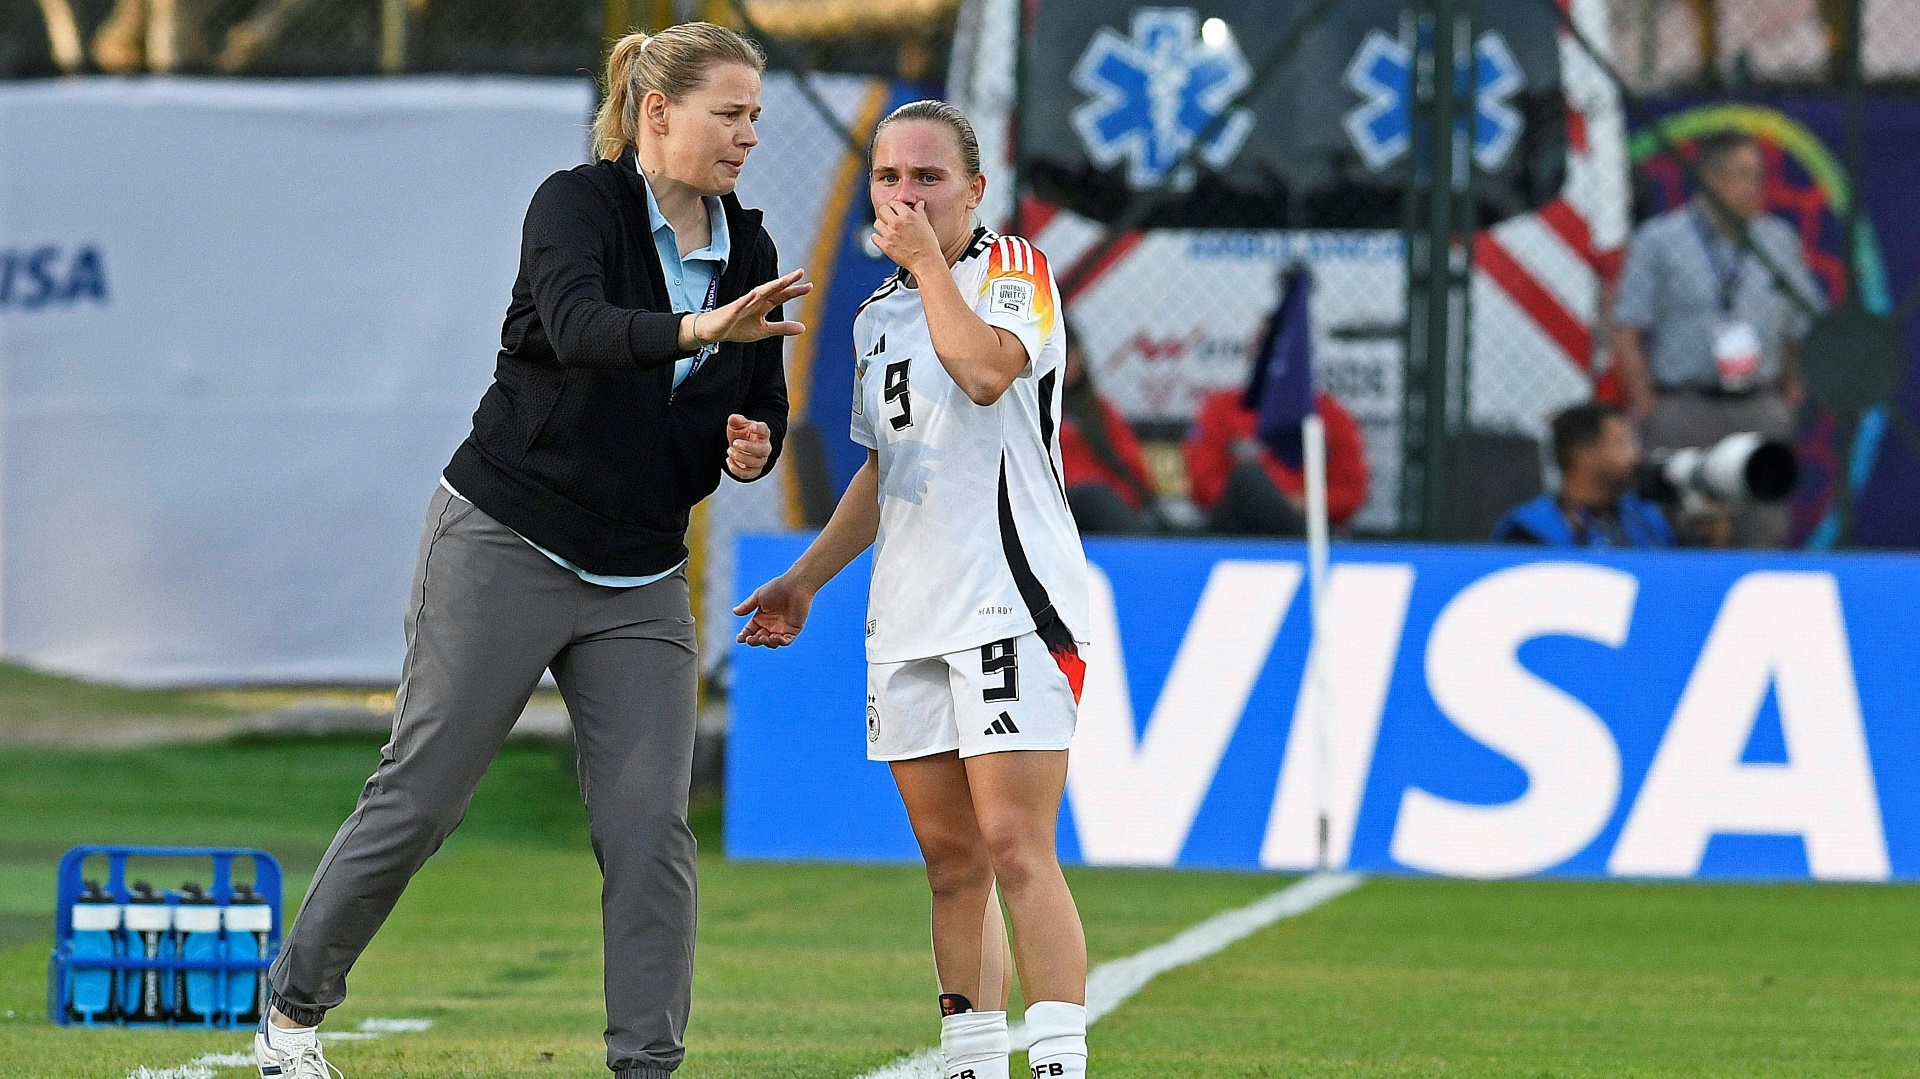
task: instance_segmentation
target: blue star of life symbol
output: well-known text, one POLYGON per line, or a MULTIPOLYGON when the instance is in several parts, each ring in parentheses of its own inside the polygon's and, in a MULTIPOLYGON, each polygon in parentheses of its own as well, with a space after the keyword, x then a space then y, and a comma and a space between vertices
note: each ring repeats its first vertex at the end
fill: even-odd
MULTIPOLYGON (((1152 188, 1166 181, 1170 172, 1175 189, 1189 188, 1195 179, 1192 164, 1174 169, 1187 150, 1250 81, 1250 66, 1230 33, 1206 35, 1218 41, 1202 40, 1197 12, 1189 8, 1142 8, 1134 10, 1128 38, 1105 26, 1098 30, 1072 72, 1073 85, 1090 97, 1072 112, 1072 122, 1095 166, 1104 169, 1126 161, 1128 184, 1135 188, 1152 188)), ((1215 170, 1224 166, 1238 153, 1255 123, 1252 112, 1236 108, 1201 147, 1198 157, 1215 170)))
MULTIPOLYGON (((1344 83, 1366 100, 1347 114, 1344 127, 1369 168, 1378 170, 1397 160, 1410 147, 1409 74, 1411 63, 1410 50, 1404 42, 1378 29, 1371 30, 1345 71, 1344 83)), ((1524 73, 1501 34, 1488 30, 1477 37, 1473 53, 1474 119, 1474 160, 1483 170, 1494 171, 1504 166, 1523 132, 1524 119, 1510 101, 1525 85, 1524 73)), ((1462 76, 1455 85, 1466 83, 1462 76)))

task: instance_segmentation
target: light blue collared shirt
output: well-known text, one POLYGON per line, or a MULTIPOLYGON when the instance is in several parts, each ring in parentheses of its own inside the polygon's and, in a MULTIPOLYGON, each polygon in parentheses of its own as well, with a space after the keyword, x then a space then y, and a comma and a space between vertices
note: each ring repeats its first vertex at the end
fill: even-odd
MULTIPOLYGON (((642 172, 652 233, 674 312, 688 313, 701 311, 713 281, 723 272, 730 253, 730 238, 721 201, 715 197, 705 197, 710 230, 709 245, 681 257, 674 229, 661 212, 656 199, 642 172)), ((685 566, 685 560, 663 573, 637 577, 594 574, 522 536, 534 549, 591 584, 615 588, 638 587, 666 578, 685 566)), ((702 354, 676 361, 672 385, 677 388, 692 371, 696 358, 702 354)), ((442 477, 441 484, 452 496, 465 499, 442 477)))
MULTIPOLYGON (((711 283, 723 272, 730 253, 730 238, 720 198, 708 196, 704 200, 708 213, 710 236, 708 245, 681 257, 675 232, 660 210, 656 198, 642 172, 652 233, 674 312, 685 313, 702 311, 711 283)), ((692 370, 696 357, 690 357, 676 361, 672 384, 677 388, 692 370)))

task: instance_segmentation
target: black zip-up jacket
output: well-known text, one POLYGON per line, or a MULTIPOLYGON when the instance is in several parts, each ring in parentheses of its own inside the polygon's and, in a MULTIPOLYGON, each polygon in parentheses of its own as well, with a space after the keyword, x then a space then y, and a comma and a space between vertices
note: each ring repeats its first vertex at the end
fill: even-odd
MULTIPOLYGON (((623 159, 583 165, 548 177, 534 196, 524 224, 520 267, 506 316, 495 376, 474 414, 473 429, 444 471, 449 483, 476 506, 519 534, 591 572, 632 577, 662 572, 688 556, 684 540, 690 508, 717 488, 725 464, 727 417, 736 412, 769 425, 773 453, 761 475, 769 475, 781 452, 788 416, 782 337, 723 345, 676 389, 671 386, 674 362, 690 354, 678 348, 679 314, 673 313, 647 211, 646 192, 630 147, 623 159)), ((721 306, 778 275, 777 252, 757 210, 744 209, 732 194, 722 197, 732 249, 718 288, 721 306)))

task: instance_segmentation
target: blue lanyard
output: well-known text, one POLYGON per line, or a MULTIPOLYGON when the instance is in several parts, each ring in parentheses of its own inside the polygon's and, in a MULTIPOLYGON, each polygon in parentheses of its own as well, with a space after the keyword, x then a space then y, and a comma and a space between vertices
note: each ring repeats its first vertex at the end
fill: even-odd
POLYGON ((1744 247, 1737 246, 1730 266, 1719 255, 1720 245, 1716 243, 1716 233, 1703 212, 1696 207, 1692 215, 1693 222, 1701 243, 1704 254, 1715 278, 1718 302, 1723 315, 1731 314, 1740 277, 1746 254, 1744 247))
MULTIPOLYGON (((720 280, 724 268, 715 271, 708 288, 700 313, 714 311, 718 305, 720 280)), ((705 360, 717 352, 720 343, 717 341, 703 346, 695 355, 687 374, 689 378, 697 371, 705 360)))
POLYGON ((1582 506, 1571 506, 1581 531, 1574 537, 1577 545, 1591 547, 1626 547, 1626 522, 1624 513, 1618 513, 1613 529, 1606 526, 1605 521, 1582 506), (1602 542, 1594 542, 1597 536, 1602 542))

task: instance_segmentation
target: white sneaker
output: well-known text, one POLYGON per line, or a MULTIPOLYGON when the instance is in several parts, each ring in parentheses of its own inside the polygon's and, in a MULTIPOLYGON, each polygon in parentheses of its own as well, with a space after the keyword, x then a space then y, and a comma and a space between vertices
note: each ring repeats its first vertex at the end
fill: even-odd
POLYGON ((325 1060, 317 1030, 311 1028, 299 1031, 276 1027, 269 1021, 263 1021, 254 1041, 254 1059, 262 1079, 345 1079, 340 1070, 325 1060))

